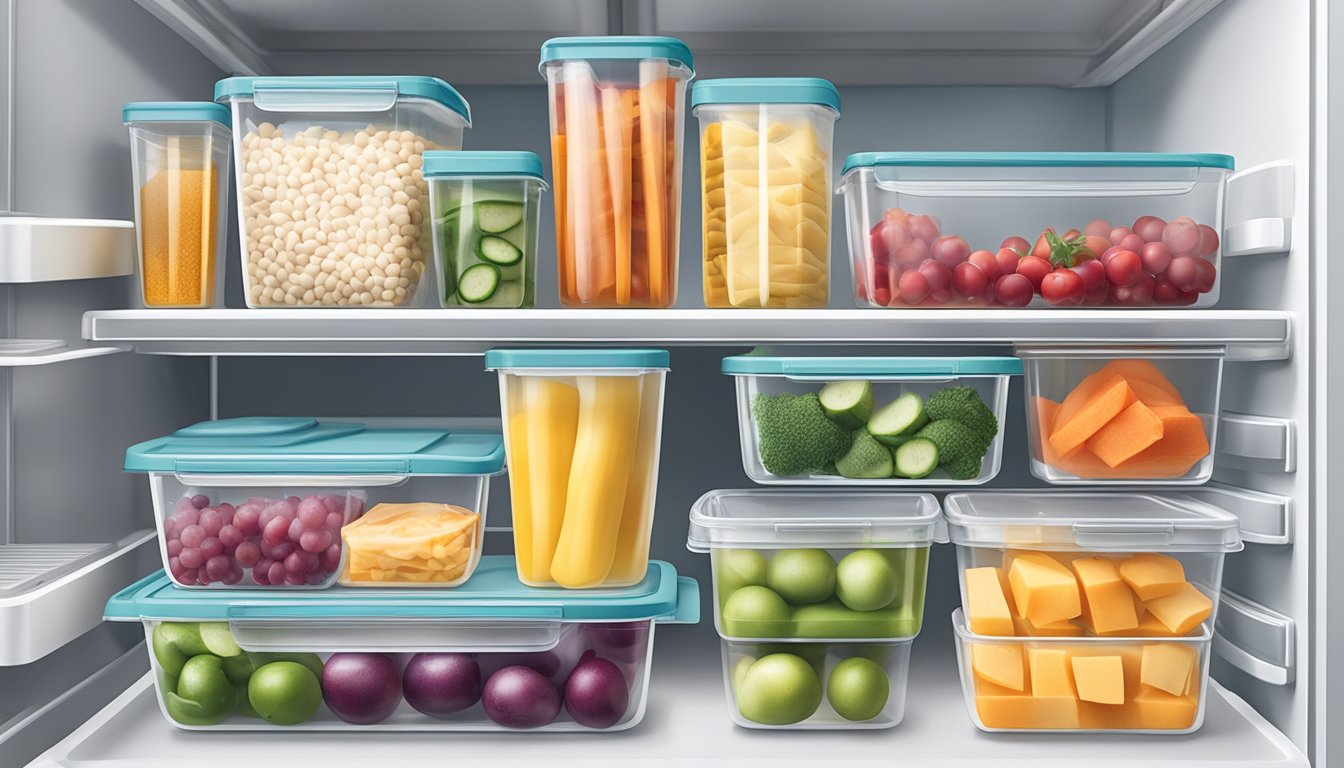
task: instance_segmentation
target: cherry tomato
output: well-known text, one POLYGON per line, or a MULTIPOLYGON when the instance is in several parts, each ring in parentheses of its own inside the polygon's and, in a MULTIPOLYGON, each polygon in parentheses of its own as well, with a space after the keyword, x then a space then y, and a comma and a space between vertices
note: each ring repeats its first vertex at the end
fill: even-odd
POLYGON ((1132 251, 1139 252, 1145 244, 1145 240, 1136 234, 1131 233, 1121 240, 1117 245, 1123 249, 1132 251))
POLYGON ((1199 244, 1197 251, 1199 256, 1208 256, 1214 253, 1218 250, 1220 242, 1218 233, 1211 226, 1200 224, 1199 229, 1201 234, 1199 244))
POLYGON ((1076 229, 1069 229, 1061 236, 1064 241, 1071 241, 1080 237, 1083 233, 1076 229))
POLYGON ((904 271, 899 277, 898 286, 900 298, 907 304, 917 305, 930 295, 931 289, 928 281, 922 273, 916 269, 904 271))
POLYGON ((1198 268, 1195 257, 1185 256, 1177 256, 1172 259, 1165 274, 1168 279, 1181 291, 1191 291, 1198 277, 1198 268))
POLYGON ((1192 291, 1184 291, 1179 294, 1178 298, 1174 303, 1179 306, 1187 306, 1192 305, 1197 302, 1199 293, 1192 291))
POLYGON ((886 234, 886 220, 880 220, 871 228, 869 241, 871 260, 876 263, 888 263, 891 253, 886 234))
POLYGON ((940 235, 938 222, 936 218, 928 215, 911 215, 908 220, 909 235, 913 238, 922 240, 926 243, 933 243, 940 235))
POLYGON ((930 247, 930 256, 941 262, 950 269, 963 262, 969 257, 970 248, 964 239, 958 236, 943 236, 934 240, 930 247))
POLYGON ((1031 243, 1024 238, 1017 236, 1012 236, 1007 238, 1001 243, 1000 248, 1008 248, 1016 251, 1021 255, 1026 255, 1031 248, 1031 243))
POLYGON ((1155 285, 1155 279, 1152 275, 1141 271, 1137 280, 1132 284, 1126 287, 1130 289, 1131 303, 1139 305, 1147 305, 1152 302, 1155 285))
POLYGON ((1106 283, 1106 271, 1102 262, 1097 260, 1091 260, 1076 265, 1071 269, 1078 274, 1083 282, 1085 292, 1090 293, 1105 289, 1106 283))
POLYGON ((1196 254, 1200 244, 1201 235, 1197 224, 1187 217, 1180 217, 1167 223, 1163 231, 1162 240, 1171 250, 1175 254, 1182 254, 1191 255, 1196 254))
POLYGON ((1123 226, 1118 226, 1113 228, 1107 238, 1114 244, 1118 244, 1126 236, 1132 233, 1132 231, 1129 227, 1123 226))
POLYGON ((1216 281, 1216 277, 1217 273, 1216 268, 1209 260, 1202 258, 1195 258, 1196 277, 1193 283, 1193 289, 1199 293, 1206 293, 1211 292, 1216 281))
POLYGON ((1016 272, 1018 263, 1022 257, 1020 253, 1008 247, 1002 247, 995 255, 995 259, 997 263, 998 269, 995 279, 1000 275, 1005 274, 1010 274, 1016 272))
POLYGON ((1050 245, 1046 238, 1046 232, 1053 232, 1053 228, 1047 228, 1038 238, 1028 255, 1048 259, 1051 253, 1050 245))
POLYGON ((1113 255, 1121 251, 1126 250, 1121 246, 1115 245, 1101 253, 1100 260, 1103 265, 1109 262, 1109 261, 1113 255))
POLYGON ((1034 291, 1039 291, 1043 279, 1053 268, 1048 260, 1035 256, 1027 256, 1020 260, 1017 266, 1016 273, 1027 278, 1034 291))
POLYGON ((1139 255, 1132 250, 1122 249, 1111 254, 1104 264, 1107 280, 1115 286, 1129 286, 1139 279, 1139 275, 1142 273, 1142 264, 1139 255))
POLYGON ((1051 272, 1044 277, 1041 284, 1041 294, 1046 301, 1052 305, 1059 306, 1075 306, 1081 304, 1085 294, 1084 281, 1078 273, 1068 268, 1061 268, 1051 272))
MULTIPOLYGON (((971 253, 967 262, 974 265, 982 271, 990 281, 996 280, 1003 272, 994 254, 987 250, 978 250, 971 253)), ((1016 259, 1014 255, 1014 268, 1016 259)))
POLYGON ((919 266, 918 270, 926 279, 932 292, 937 292, 947 289, 951 282, 952 276, 952 270, 942 263, 933 259, 927 259, 919 266))
POLYGON ((1159 242, 1145 243, 1139 252, 1144 270, 1154 275, 1163 274, 1167 269, 1172 259, 1172 251, 1165 243, 1159 242))
POLYGON ((894 252, 895 267, 903 270, 916 268, 930 256, 928 246, 921 240, 912 240, 894 252))
POLYGON ((1153 298, 1156 303, 1161 304, 1172 304, 1176 303, 1182 292, 1169 280, 1164 277, 1159 277, 1155 279, 1153 294, 1153 298))
POLYGON ((952 280, 952 286, 961 295, 967 297, 977 297, 982 295, 990 282, 985 272, 975 265, 971 260, 958 265, 953 271, 952 280))
POLYGON ((1103 236, 1087 235, 1085 241, 1085 246, 1088 252, 1086 255, 1079 254, 1081 257, 1097 259, 1107 250, 1112 247, 1112 243, 1103 236))
POLYGON ((1028 305, 1032 300, 1035 293, 1031 281, 1022 274, 1002 275, 995 283, 994 292, 997 300, 1005 305, 1015 307, 1022 307, 1028 305))
POLYGON ((1103 219, 1098 218, 1091 221, 1084 228, 1083 233, 1088 236, 1095 236, 1107 239, 1113 228, 1109 222, 1103 219))
POLYGON ((1166 224, 1164 220, 1155 216, 1141 216, 1136 220, 1132 226, 1132 231, 1147 242, 1160 241, 1166 224))

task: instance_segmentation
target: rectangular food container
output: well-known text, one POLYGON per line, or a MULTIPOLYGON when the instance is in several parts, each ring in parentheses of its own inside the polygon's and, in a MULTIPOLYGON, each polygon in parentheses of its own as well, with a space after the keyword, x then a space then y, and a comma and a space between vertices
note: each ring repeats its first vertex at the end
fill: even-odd
POLYGON ((697 500, 690 513, 688 550, 710 553, 715 597, 715 627, 723 638, 774 642, 805 641, 862 642, 916 637, 922 623, 929 545, 946 540, 939 503, 931 494, 770 489, 710 491, 697 500))
POLYGON ((747 355, 724 358, 721 371, 736 378, 739 426, 744 470, 753 481, 764 484, 863 485, 975 485, 987 482, 999 473, 1009 378, 1022 373, 1021 361, 1011 357, 788 357, 747 355))
POLYGON ((739 78, 701 81, 692 88, 691 107, 700 124, 704 256, 703 260, 704 298, 707 308, 762 307, 812 308, 828 306, 832 172, 831 167, 833 130, 840 108, 839 93, 830 82, 816 78, 739 78))
POLYGON ((422 153, 435 149, 460 150, 464 129, 470 126, 469 105, 453 87, 438 78, 415 76, 306 76, 298 77, 232 77, 217 82, 214 96, 232 107, 243 278, 247 307, 421 307, 430 266, 431 242, 427 184, 421 172, 422 153))
POLYGON ((554 38, 542 44, 540 69, 548 84, 561 304, 565 306, 610 307, 671 307, 676 301, 685 88, 694 75, 691 52, 684 42, 668 37, 606 36, 554 38))
POLYGON ((228 108, 211 102, 128 102, 122 109, 122 121, 130 131, 138 260, 137 281, 140 301, 146 307, 202 308, 216 305, 216 286, 222 284, 231 137, 228 108))
POLYGON ((429 197, 433 218, 433 237, 439 301, 442 307, 477 307, 528 308, 533 307, 541 192, 546 189, 540 158, 535 153, 518 151, 433 151, 425 153, 423 173, 429 184, 429 197))
POLYGON ((509 458, 513 533, 520 581, 530 586, 557 586, 571 588, 627 587, 645 578, 658 474, 664 386, 669 360, 667 351, 646 349, 576 350, 539 349, 535 350, 489 350, 485 356, 486 369, 499 372, 506 454, 509 458))
POLYGON ((1205 483, 1212 477, 1225 349, 1220 348, 1160 349, 1075 348, 1017 348, 1017 353, 1024 363, 1027 419, 1031 472, 1051 484, 1192 485, 1205 483))
POLYGON ((953 612, 959 671, 968 712, 974 725, 983 731, 1110 732, 1166 734, 1189 733, 1199 729, 1203 721, 1211 643, 1211 628, 1203 625, 1195 636, 1174 638, 1117 639, 1098 637, 1012 639, 974 634, 968 629, 962 609, 953 612))
POLYGON ((171 723, 186 730, 266 731, 283 728, 319 731, 490 731, 524 729, 548 731, 621 730, 635 726, 644 715, 650 676, 655 623, 698 623, 699 601, 697 584, 664 562, 654 562, 645 578, 630 588, 597 594, 533 590, 518 582, 511 556, 488 556, 470 583, 451 593, 405 591, 378 593, 341 587, 296 598, 243 590, 184 591, 160 571, 128 587, 108 602, 105 619, 143 622, 161 710, 171 723))
POLYGON ((949 536, 957 548, 962 600, 970 631, 981 635, 1151 638, 1191 636, 1213 626, 1220 591, 1224 555, 1242 549, 1238 518, 1230 512, 1183 495, 1160 496, 1139 493, 1011 491, 949 494, 944 500, 949 536))
POLYGON ((1108 152, 878 152, 849 155, 843 167, 840 189, 845 201, 856 301, 859 306, 924 307, 1026 306, 1207 307, 1217 302, 1225 184, 1235 164, 1229 155, 1108 152))
POLYGON ((478 428, 406 427, 297 418, 250 417, 203 422, 128 448, 125 470, 148 473, 165 568, 174 582, 183 587, 286 589, 329 587, 338 580, 363 586, 454 586, 465 582, 480 560, 488 500, 488 478, 504 470, 503 438, 498 431, 478 428))

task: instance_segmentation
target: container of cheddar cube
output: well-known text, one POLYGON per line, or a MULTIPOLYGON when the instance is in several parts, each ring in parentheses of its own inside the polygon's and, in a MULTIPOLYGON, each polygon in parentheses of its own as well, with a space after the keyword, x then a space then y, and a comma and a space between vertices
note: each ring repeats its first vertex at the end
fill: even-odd
POLYGON ((203 422, 128 448, 125 470, 148 474, 164 566, 174 584, 185 588, 322 589, 339 581, 350 586, 454 586, 467 580, 480 560, 488 502, 489 478, 504 471, 503 439, 496 422, 483 420, 385 419, 342 421, 276 417, 248 417, 203 422))
POLYGON ((1221 348, 1105 348, 1019 347, 1016 352, 1023 362, 1031 472, 1052 485, 1198 485, 1212 477, 1225 349, 1221 348))
POLYGON ((1207 666, 1225 555, 1242 549, 1237 517, 1230 512, 1182 494, 1008 491, 948 495, 943 502, 950 540, 956 545, 963 607, 953 616, 963 685, 971 718, 983 730, 1108 731, 1183 733, 1199 728, 1207 682, 1207 666))
POLYGON ((833 127, 840 114, 839 93, 830 82, 817 78, 734 78, 700 81, 692 88, 691 107, 700 124, 702 197, 704 301, 707 307, 817 308, 829 303, 829 274, 833 127))

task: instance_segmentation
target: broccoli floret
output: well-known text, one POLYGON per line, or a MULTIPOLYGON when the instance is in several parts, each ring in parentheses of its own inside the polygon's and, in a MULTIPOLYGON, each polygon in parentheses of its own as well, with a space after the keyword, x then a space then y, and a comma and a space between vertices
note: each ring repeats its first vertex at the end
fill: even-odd
POLYGON ((982 456, 968 456, 943 465, 943 469, 947 472, 950 478, 956 480, 967 480, 975 478, 980 474, 982 467, 982 456))
POLYGON ((925 410, 932 420, 950 419, 959 422, 969 428, 978 438, 979 451, 982 455, 998 433, 998 423, 992 411, 983 403, 975 389, 967 386, 957 386, 942 389, 929 396, 925 404, 925 410))
POLYGON ((946 465, 968 457, 978 459, 983 455, 984 450, 980 445, 979 436, 970 428, 960 422, 949 419, 939 419, 928 424, 918 432, 916 436, 927 438, 934 442, 938 449, 941 464, 946 465))
POLYGON ((862 479, 876 479, 892 477, 894 469, 894 460, 890 449, 879 442, 865 429, 861 427, 853 432, 851 446, 847 452, 834 462, 839 474, 847 478, 862 479))
POLYGON ((778 395, 757 394, 751 406, 758 430, 761 462, 767 471, 778 476, 792 476, 821 471, 849 450, 851 443, 851 434, 826 416, 816 393, 798 395, 783 393, 778 395))

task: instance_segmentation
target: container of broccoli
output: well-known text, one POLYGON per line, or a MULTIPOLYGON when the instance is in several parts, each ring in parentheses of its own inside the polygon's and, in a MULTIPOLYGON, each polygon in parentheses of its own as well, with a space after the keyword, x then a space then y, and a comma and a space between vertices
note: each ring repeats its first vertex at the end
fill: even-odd
POLYGON ((747 475, 757 483, 945 486, 982 484, 993 478, 1000 469, 1004 420, 1010 377, 1022 374, 1022 362, 1014 357, 785 357, 754 354, 724 358, 721 371, 736 378, 743 463, 747 475))

